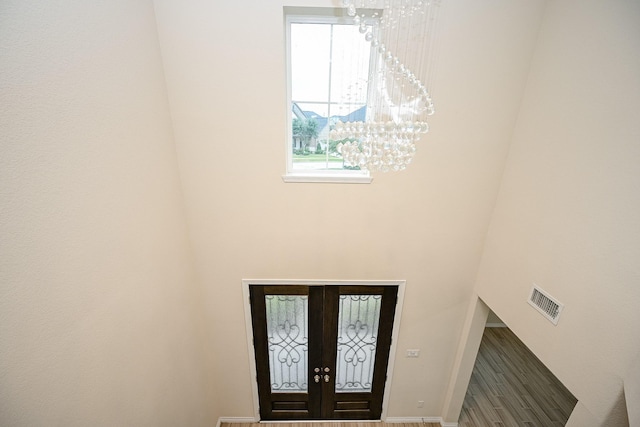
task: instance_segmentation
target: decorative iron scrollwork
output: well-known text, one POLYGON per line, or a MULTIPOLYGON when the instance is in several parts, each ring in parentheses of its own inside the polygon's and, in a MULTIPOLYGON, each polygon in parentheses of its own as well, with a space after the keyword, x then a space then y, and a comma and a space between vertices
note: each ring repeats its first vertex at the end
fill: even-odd
POLYGON ((266 295, 268 340, 271 385, 272 391, 307 391, 307 363, 308 341, 306 326, 307 318, 307 296, 266 295))
POLYGON ((381 295, 342 295, 340 299, 339 332, 337 345, 338 353, 336 381, 336 391, 340 392, 355 391, 371 391, 379 322, 381 295))

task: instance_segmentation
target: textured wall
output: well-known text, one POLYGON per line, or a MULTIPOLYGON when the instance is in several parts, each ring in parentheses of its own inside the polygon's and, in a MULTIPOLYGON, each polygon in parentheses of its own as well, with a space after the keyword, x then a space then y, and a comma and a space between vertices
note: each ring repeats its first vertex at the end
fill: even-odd
POLYGON ((580 400, 569 425, 625 426, 624 406, 620 402, 623 380, 640 350, 640 291, 639 282, 640 188, 640 5, 637 1, 562 0, 549 2, 537 46, 498 201, 487 240, 477 286, 479 295, 580 400), (527 305, 526 301, 533 281, 565 304, 558 326, 554 326, 527 305))
POLYGON ((170 122, 152 2, 98 1, 25 2, 5 0, 0 6, 0 423, 4 426, 134 426, 213 425, 206 409, 200 329, 191 260, 188 249, 170 122))
POLYGON ((245 334, 241 278, 344 279, 407 279, 406 297, 398 347, 401 352, 396 364, 388 416, 440 416, 455 353, 475 277, 489 217, 493 207, 542 12, 543 1, 488 1, 452 0, 445 2, 439 75, 434 91, 437 112, 432 121, 432 131, 421 143, 415 161, 405 173, 375 176, 372 185, 286 184, 280 179, 285 169, 285 68, 282 5, 334 6, 330 0, 223 2, 160 0, 155 1, 176 142, 198 275, 204 286, 211 335, 206 343, 213 354, 211 364, 216 384, 219 416, 253 416, 249 356, 245 334), (420 359, 409 359, 401 356, 406 348, 422 348, 420 359), (417 408, 417 400, 425 401, 424 409, 417 408))

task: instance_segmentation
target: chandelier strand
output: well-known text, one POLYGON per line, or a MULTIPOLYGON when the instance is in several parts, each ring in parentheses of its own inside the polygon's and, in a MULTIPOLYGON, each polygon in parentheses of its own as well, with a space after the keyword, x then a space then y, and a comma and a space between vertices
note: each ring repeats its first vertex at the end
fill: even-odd
POLYGON ((440 5, 439 0, 383 0, 382 5, 376 0, 343 0, 344 7, 370 46, 375 70, 369 73, 369 87, 366 117, 364 121, 337 122, 330 134, 331 139, 339 142, 337 147, 343 158, 346 166, 373 171, 403 171, 412 161, 416 150, 416 144, 429 129, 426 118, 434 114, 435 110, 431 95, 423 81, 432 83, 436 21, 437 11, 440 5), (382 10, 372 15, 365 8, 382 10))

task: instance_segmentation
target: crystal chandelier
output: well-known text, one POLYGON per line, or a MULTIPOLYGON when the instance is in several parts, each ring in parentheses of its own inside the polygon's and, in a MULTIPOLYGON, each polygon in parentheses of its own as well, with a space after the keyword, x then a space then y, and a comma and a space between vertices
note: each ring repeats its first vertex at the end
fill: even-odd
POLYGON ((440 0, 342 0, 347 13, 371 47, 373 62, 367 83, 369 90, 366 120, 353 122, 337 122, 330 134, 331 140, 340 141, 338 147, 346 166, 372 171, 403 171, 412 160, 416 149, 416 144, 429 129, 426 118, 435 112, 433 102, 425 83, 432 78, 435 55, 435 31, 440 0))

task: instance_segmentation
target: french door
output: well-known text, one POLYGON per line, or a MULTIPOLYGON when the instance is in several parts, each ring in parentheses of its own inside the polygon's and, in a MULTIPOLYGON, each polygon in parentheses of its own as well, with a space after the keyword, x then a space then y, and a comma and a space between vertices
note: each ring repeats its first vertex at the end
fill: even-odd
POLYGON ((397 297, 398 286, 317 286, 295 285, 289 286, 249 285, 261 420, 308 419, 380 419, 397 297))

